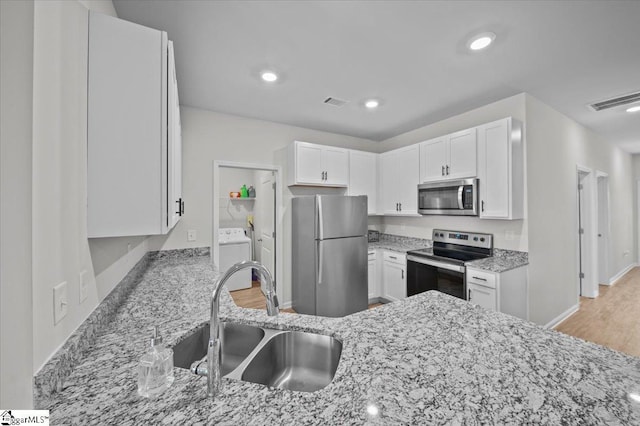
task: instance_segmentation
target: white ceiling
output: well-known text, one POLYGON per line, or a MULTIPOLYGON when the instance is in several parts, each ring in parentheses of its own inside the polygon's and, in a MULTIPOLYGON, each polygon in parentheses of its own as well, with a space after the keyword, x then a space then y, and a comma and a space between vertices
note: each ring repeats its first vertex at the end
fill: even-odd
POLYGON ((527 92, 631 152, 640 153, 640 113, 630 114, 621 109, 593 113, 585 104, 640 90, 640 1, 296 1, 228 1, 113 0, 120 18, 167 31, 175 46, 181 104, 211 110, 380 141, 520 92, 527 92), (464 48, 469 37, 485 30, 497 34, 496 42, 486 51, 473 53, 464 48), (270 85, 260 81, 259 72, 269 67, 282 75, 278 82, 270 85), (382 99, 382 105, 375 111, 366 110, 361 103, 371 97, 382 99), (330 95, 350 102, 339 109, 322 103, 330 95))

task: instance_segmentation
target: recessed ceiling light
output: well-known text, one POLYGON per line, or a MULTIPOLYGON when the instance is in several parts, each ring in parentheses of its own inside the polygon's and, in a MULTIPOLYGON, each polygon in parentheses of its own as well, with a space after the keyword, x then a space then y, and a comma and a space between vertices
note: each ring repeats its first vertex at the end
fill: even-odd
POLYGON ((275 82, 278 78, 277 74, 271 71, 266 71, 261 74, 261 77, 264 81, 269 82, 275 82))
POLYGON ((490 45, 494 40, 496 36, 493 32, 485 32, 472 37, 469 41, 467 45, 470 50, 480 50, 484 49, 490 45))
POLYGON ((636 105, 636 106, 631 107, 627 109, 626 108, 626 112, 632 113, 635 112, 639 112, 640 110, 640 105, 636 105))
POLYGON ((365 106, 370 109, 373 109, 378 107, 379 105, 379 101, 374 99, 370 99, 365 102, 365 106))

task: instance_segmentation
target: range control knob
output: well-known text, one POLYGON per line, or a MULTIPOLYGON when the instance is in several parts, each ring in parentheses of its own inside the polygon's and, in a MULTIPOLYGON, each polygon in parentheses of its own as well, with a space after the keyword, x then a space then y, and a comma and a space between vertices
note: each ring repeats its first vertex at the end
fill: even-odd
POLYGON ((474 237, 473 239, 474 241, 478 241, 478 237, 474 237))
POLYGON ((444 236, 444 234, 442 233, 440 233, 440 237, 443 238, 444 236))
POLYGON ((481 242, 484 242, 485 240, 484 236, 483 238, 482 236, 480 239, 481 242))

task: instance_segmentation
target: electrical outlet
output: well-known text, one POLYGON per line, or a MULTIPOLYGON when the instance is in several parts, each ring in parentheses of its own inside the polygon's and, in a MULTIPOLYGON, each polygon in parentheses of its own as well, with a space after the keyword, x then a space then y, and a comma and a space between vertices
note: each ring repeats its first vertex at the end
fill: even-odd
POLYGON ((197 237, 197 235, 196 230, 188 230, 188 234, 187 237, 188 241, 196 241, 197 237))
POLYGON ((82 303, 85 299, 86 301, 87 296, 88 288, 87 290, 86 274, 87 272, 88 271, 84 270, 79 273, 79 302, 82 303))
POLYGON ((630 251, 626 250, 628 251, 624 251, 623 253, 623 257, 628 257, 630 255, 630 251))
POLYGON ((66 315, 68 311, 68 302, 67 285, 66 281, 55 286, 53 290, 54 314, 54 325, 59 323, 66 315))

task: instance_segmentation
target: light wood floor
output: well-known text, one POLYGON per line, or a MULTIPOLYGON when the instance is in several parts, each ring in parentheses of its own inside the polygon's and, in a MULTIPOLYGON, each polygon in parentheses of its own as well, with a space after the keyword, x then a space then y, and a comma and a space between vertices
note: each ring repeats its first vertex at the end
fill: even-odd
MULTIPOLYGON (((231 291, 230 293, 236 305, 244 308, 259 309, 266 309, 266 303, 265 298, 260 289, 260 282, 254 281, 251 288, 247 289, 231 291)), ((282 312, 296 313, 293 309, 289 308, 287 309, 281 309, 282 312)), ((380 303, 368 305, 370 309, 383 305, 380 303)))
POLYGON ((581 297, 579 311, 557 326, 555 330, 577 337, 635 356, 640 358, 640 268, 636 267, 622 278, 613 286, 599 285, 600 296, 594 299, 581 297))

